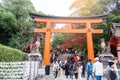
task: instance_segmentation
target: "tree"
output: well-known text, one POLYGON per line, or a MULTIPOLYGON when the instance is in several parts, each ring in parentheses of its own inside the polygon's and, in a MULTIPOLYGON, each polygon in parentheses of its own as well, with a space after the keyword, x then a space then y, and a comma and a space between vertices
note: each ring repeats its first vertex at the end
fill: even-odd
POLYGON ((73 3, 70 8, 72 10, 73 8, 74 12, 73 11, 72 16, 91 16, 96 15, 103 14, 109 11, 109 10, 108 6, 113 3, 114 0, 77 0, 74 2, 73 3))
POLYGON ((52 47, 53 49, 57 49, 57 46, 63 43, 66 37, 65 34, 54 34, 52 42, 52 47))
POLYGON ((32 35, 33 30, 32 29, 34 25, 34 23, 30 18, 29 16, 29 12, 36 12, 31 2, 29 1, 31 0, 2 0, 2 2, 0 6, 1 6, 0 9, 1 10, 0 13, 0 31, 3 31, 1 32, 5 34, 0 34, 0 37, 4 37, 0 40, 0 43, 8 45, 12 47, 14 47, 20 49, 25 45, 26 45, 29 40, 31 39, 33 34, 32 35))
POLYGON ((14 29, 16 25, 17 27, 17 21, 14 14, 12 12, 8 11, 2 7, 0 7, 0 33, 1 31, 0 35, 1 39, 0 38, 0 43, 8 45, 9 39, 11 37, 12 33, 16 32, 15 31, 15 29, 14 29))
MULTIPOLYGON (((114 2, 116 0, 77 0, 74 2, 73 3, 70 8, 71 10, 74 9, 74 13, 73 11, 72 16, 93 16, 103 14, 107 12, 110 12, 108 11, 112 8, 110 7, 114 2)), ((107 21, 109 20, 104 20, 103 23, 98 25, 99 24, 91 26, 94 28, 99 28, 103 29, 103 34, 98 35, 97 33, 97 35, 93 35, 94 48, 95 52, 96 53, 101 50, 100 42, 101 44, 100 40, 101 38, 105 38, 106 43, 108 39, 108 31, 109 27, 107 21)))
POLYGON ((99 25, 97 24, 92 27, 99 29, 102 29, 103 31, 103 33, 101 34, 96 34, 98 35, 94 34, 93 37, 94 48, 95 52, 94 50, 95 54, 97 54, 99 50, 100 53, 101 49, 101 38, 104 38, 105 40, 106 45, 108 41, 108 33, 109 27, 107 23, 106 22, 108 21, 105 20, 100 24, 99 25))
POLYGON ((65 49, 69 48, 73 48, 79 50, 83 50, 83 44, 85 49, 86 46, 87 45, 83 43, 87 40, 85 40, 85 35, 74 34, 70 36, 65 39, 63 43, 59 45, 59 48, 65 48, 65 49))
POLYGON ((107 20, 107 24, 114 23, 119 23, 120 21, 120 9, 118 8, 119 9, 115 9, 112 11, 111 12, 108 16, 106 20, 107 20))

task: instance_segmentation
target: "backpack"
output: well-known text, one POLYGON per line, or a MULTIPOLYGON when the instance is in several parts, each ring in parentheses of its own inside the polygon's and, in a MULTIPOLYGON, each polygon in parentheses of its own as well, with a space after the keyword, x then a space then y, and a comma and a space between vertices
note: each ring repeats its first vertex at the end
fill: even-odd
POLYGON ((92 62, 89 62, 87 65, 87 70, 89 74, 92 74, 93 66, 92 62))
POLYGON ((104 77, 105 75, 106 79, 110 80, 110 71, 109 70, 105 70, 104 73, 104 77))
POLYGON ((110 79, 112 80, 116 80, 117 78, 115 71, 109 71, 110 75, 110 79))

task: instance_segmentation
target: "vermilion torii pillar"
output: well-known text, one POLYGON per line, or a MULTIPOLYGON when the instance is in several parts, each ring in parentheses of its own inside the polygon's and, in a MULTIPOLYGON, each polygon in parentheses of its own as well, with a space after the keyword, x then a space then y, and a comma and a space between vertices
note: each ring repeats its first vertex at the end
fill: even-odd
POLYGON ((32 13, 30 13, 31 18, 32 18, 36 21, 34 22, 41 23, 46 23, 46 27, 41 29, 42 28, 35 28, 34 31, 36 33, 46 33, 45 40, 44 58, 44 63, 45 65, 49 65, 50 63, 50 47, 51 43, 50 45, 51 34, 54 33, 73 33, 86 34, 87 44, 88 55, 88 59, 92 59, 93 62, 94 60, 94 52, 93 45, 92 34, 99 34, 103 32, 101 29, 94 29, 90 26, 93 24, 98 24, 102 22, 102 18, 106 17, 106 15, 103 15, 91 17, 62 17, 52 16, 40 15, 32 13), (52 28, 52 24, 54 24, 55 23, 62 23, 67 24, 67 25, 66 29, 56 29, 52 28), (72 29, 72 24, 84 24, 87 26, 83 29, 72 29))

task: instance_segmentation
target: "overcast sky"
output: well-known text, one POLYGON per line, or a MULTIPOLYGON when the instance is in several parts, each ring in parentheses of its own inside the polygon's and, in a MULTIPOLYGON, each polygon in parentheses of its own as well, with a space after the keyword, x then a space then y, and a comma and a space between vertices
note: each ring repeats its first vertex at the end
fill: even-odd
POLYGON ((70 12, 69 7, 73 1, 76 1, 74 0, 32 0, 30 1, 34 4, 32 5, 36 7, 34 8, 38 11, 41 11, 45 13, 45 14, 49 14, 57 16, 66 16, 70 15, 71 11, 70 12))

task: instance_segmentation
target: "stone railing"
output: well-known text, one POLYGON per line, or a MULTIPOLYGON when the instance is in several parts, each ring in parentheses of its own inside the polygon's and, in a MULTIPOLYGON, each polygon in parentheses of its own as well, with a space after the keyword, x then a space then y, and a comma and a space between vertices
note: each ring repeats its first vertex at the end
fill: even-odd
POLYGON ((38 62, 36 61, 25 61, 23 62, 0 62, 0 80, 35 80, 36 76, 37 78, 38 70, 38 62))

